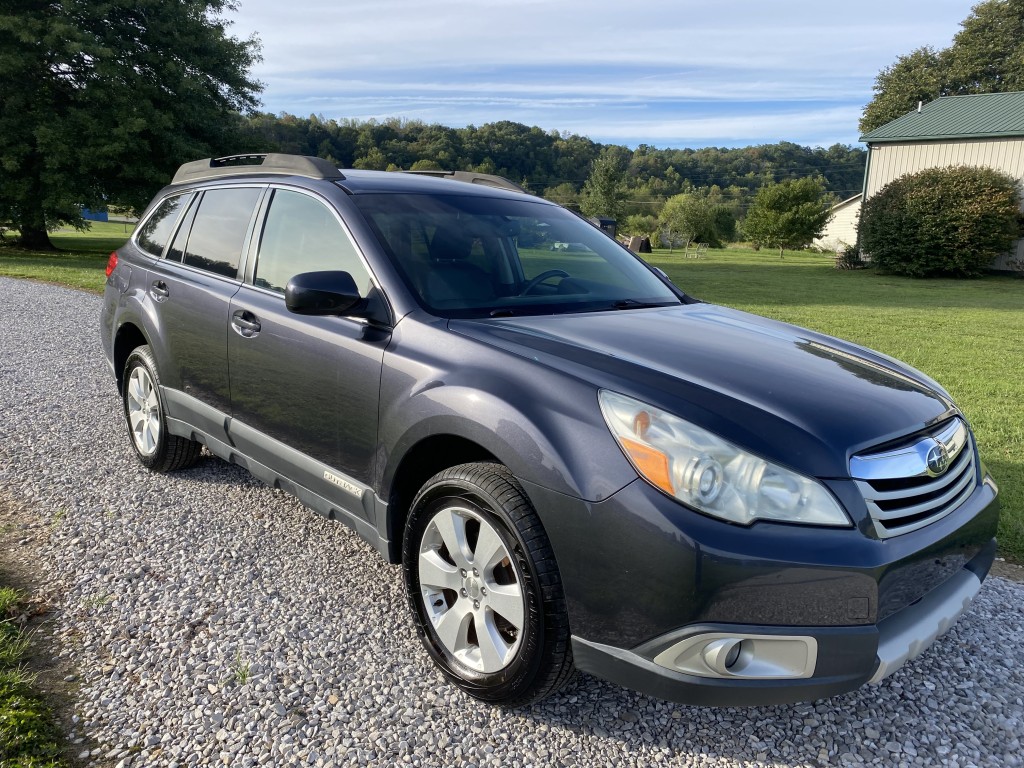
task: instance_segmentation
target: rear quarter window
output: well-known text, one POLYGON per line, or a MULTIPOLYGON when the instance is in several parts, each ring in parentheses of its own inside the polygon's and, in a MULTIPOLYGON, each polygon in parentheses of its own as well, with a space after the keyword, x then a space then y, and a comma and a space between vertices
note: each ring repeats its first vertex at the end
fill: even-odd
POLYGON ((182 195, 175 195, 164 200, 140 228, 136 241, 140 248, 149 254, 158 258, 162 255, 180 214, 184 207, 184 203, 192 197, 189 193, 182 195))

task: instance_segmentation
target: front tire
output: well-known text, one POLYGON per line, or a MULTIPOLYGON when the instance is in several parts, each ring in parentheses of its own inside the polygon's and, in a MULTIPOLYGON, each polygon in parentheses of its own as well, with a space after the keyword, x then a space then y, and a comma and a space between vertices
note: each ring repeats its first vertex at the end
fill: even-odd
POLYGON ((132 445, 140 462, 148 468, 161 473, 190 467, 198 460, 202 446, 196 441, 170 434, 167 429, 166 413, 160 393, 160 381, 152 351, 147 344, 134 349, 127 359, 122 379, 122 396, 125 420, 132 445))
POLYGON ((403 542, 403 568, 407 592, 418 633, 434 662, 449 680, 477 699, 509 706, 522 706, 552 695, 569 681, 574 673, 565 601, 555 560, 539 518, 517 481, 505 467, 487 462, 455 466, 432 477, 414 498, 403 542))

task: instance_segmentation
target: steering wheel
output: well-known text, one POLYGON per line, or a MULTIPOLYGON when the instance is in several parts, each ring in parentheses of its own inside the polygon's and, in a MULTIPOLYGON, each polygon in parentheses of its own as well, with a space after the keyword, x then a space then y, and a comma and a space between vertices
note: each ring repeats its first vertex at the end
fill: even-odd
POLYGON ((551 269, 541 273, 527 282, 520 291, 518 295, 523 296, 527 295, 538 285, 548 279, 555 277, 568 278, 569 274, 563 270, 559 269, 551 269))

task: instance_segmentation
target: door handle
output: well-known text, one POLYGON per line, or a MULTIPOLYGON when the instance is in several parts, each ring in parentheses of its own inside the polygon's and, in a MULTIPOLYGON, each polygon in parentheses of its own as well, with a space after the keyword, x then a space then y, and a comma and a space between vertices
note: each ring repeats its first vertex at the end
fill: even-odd
POLYGON ((163 301, 169 297, 169 290, 165 282, 161 280, 158 280, 153 282, 150 289, 150 293, 157 302, 163 301))
POLYGON ((247 310, 237 310, 232 317, 232 327, 240 335, 246 338, 250 338, 258 334, 261 329, 261 324, 256 316, 247 310))

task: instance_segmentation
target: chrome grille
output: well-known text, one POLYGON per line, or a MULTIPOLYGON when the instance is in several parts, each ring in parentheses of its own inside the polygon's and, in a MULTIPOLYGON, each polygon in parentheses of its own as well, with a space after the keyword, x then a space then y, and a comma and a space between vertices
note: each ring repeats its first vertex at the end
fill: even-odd
POLYGON ((953 512, 972 494, 978 484, 973 441, 967 425, 958 417, 937 428, 933 433, 886 451, 855 456, 850 461, 851 473, 866 503, 878 536, 886 538, 910 532, 930 524, 953 512), (943 455, 949 461, 945 468, 941 467, 943 455))

